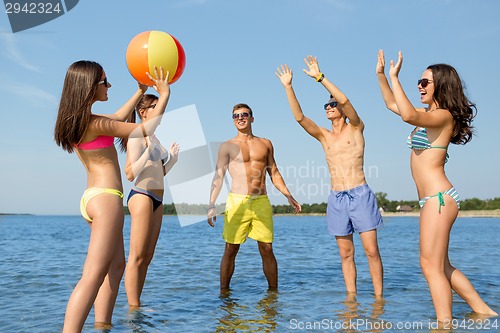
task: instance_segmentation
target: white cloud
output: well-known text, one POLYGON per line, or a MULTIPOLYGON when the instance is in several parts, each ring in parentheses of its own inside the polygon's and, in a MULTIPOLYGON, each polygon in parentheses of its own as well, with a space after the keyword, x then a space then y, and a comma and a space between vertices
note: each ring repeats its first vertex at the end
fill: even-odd
POLYGON ((57 105, 58 101, 58 98, 51 94, 37 87, 31 85, 23 84, 17 84, 10 82, 8 84, 3 80, 0 84, 0 91, 4 92, 10 95, 10 96, 15 95, 19 97, 23 102, 36 107, 40 106, 45 108, 48 104, 51 105, 57 105))
POLYGON ((17 39, 18 37, 14 34, 9 32, 1 31, 0 29, 0 41, 2 45, 1 50, 1 55, 10 60, 16 64, 28 70, 40 73, 41 71, 39 68, 28 61, 17 45, 17 39))

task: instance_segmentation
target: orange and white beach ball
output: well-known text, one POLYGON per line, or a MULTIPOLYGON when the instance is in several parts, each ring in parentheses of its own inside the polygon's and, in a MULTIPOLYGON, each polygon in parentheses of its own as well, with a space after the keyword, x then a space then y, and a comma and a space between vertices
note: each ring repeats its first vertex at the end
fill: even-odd
POLYGON ((146 74, 148 71, 154 78, 154 65, 159 69, 162 67, 165 73, 169 70, 169 84, 173 83, 179 79, 183 72, 185 67, 185 55, 183 47, 176 38, 165 32, 152 30, 143 32, 135 36, 130 42, 127 48, 126 55, 126 61, 128 69, 132 76, 141 83, 152 87, 153 83, 146 74))

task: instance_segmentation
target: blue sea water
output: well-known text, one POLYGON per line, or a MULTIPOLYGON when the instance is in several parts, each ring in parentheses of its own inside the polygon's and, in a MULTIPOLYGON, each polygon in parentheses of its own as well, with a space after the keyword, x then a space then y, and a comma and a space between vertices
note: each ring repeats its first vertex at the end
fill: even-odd
MULTIPOLYGON (((115 309, 111 333, 126 332, 148 333, 153 332, 430 332, 435 324, 435 315, 427 285, 419 267, 418 240, 418 217, 388 217, 379 233, 379 244, 384 265, 385 285, 383 302, 374 298, 367 262, 357 234, 355 238, 358 278, 358 295, 354 298, 346 296, 336 242, 326 233, 325 218, 321 216, 275 216, 275 238, 274 247, 279 267, 279 292, 268 292, 256 243, 252 239, 243 244, 236 260, 236 268, 231 284, 232 290, 228 296, 219 294, 219 265, 224 246, 221 236, 221 221, 212 229, 205 222, 181 227, 176 217, 165 215, 162 231, 142 296, 143 306, 137 311, 129 311, 122 282, 115 309)), ((86 253, 90 229, 80 216, 20 216, 0 216, 0 332, 61 332, 66 305, 73 288, 79 278, 86 253)), ((466 274, 486 302, 498 312, 500 308, 500 268, 498 264, 500 225, 500 218, 458 218, 451 234, 450 257, 453 264, 466 274)), ((454 332, 499 332, 499 318, 486 319, 473 314, 465 302, 454 294, 454 332)), ((83 332, 99 332, 93 328, 93 315, 91 311, 83 332)), ((127 247, 130 222, 127 216, 124 231, 127 247)))

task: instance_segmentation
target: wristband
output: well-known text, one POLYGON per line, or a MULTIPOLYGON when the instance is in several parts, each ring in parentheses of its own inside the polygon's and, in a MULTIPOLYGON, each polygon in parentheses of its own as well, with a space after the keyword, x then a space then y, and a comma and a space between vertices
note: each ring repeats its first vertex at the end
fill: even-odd
POLYGON ((216 205, 214 204, 211 204, 209 205, 208 206, 207 212, 208 211, 212 209, 215 209, 216 207, 216 205))
POLYGON ((319 73, 321 74, 317 76, 319 77, 316 78, 316 82, 320 82, 324 79, 324 75, 323 73, 319 73))

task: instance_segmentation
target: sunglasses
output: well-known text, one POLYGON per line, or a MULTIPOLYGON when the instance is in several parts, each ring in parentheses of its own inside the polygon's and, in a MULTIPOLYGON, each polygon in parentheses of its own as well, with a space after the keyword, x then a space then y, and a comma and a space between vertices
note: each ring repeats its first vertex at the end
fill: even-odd
POLYGON ((429 85, 428 84, 433 82, 433 81, 426 78, 422 79, 420 79, 417 81, 417 85, 419 85, 423 88, 425 88, 429 85))
POLYGON ((108 86, 108 81, 106 76, 104 79, 104 80, 98 82, 98 84, 104 84, 107 88, 108 86))
POLYGON ((248 118, 250 115, 251 114, 247 112, 243 112, 241 113, 234 113, 232 116, 233 120, 236 120, 240 118, 240 117, 246 119, 244 118, 248 118))
POLYGON ((333 108, 337 106, 338 104, 338 102, 337 101, 333 101, 333 102, 328 103, 324 105, 324 109, 327 110, 327 107, 330 106, 330 108, 333 108))

